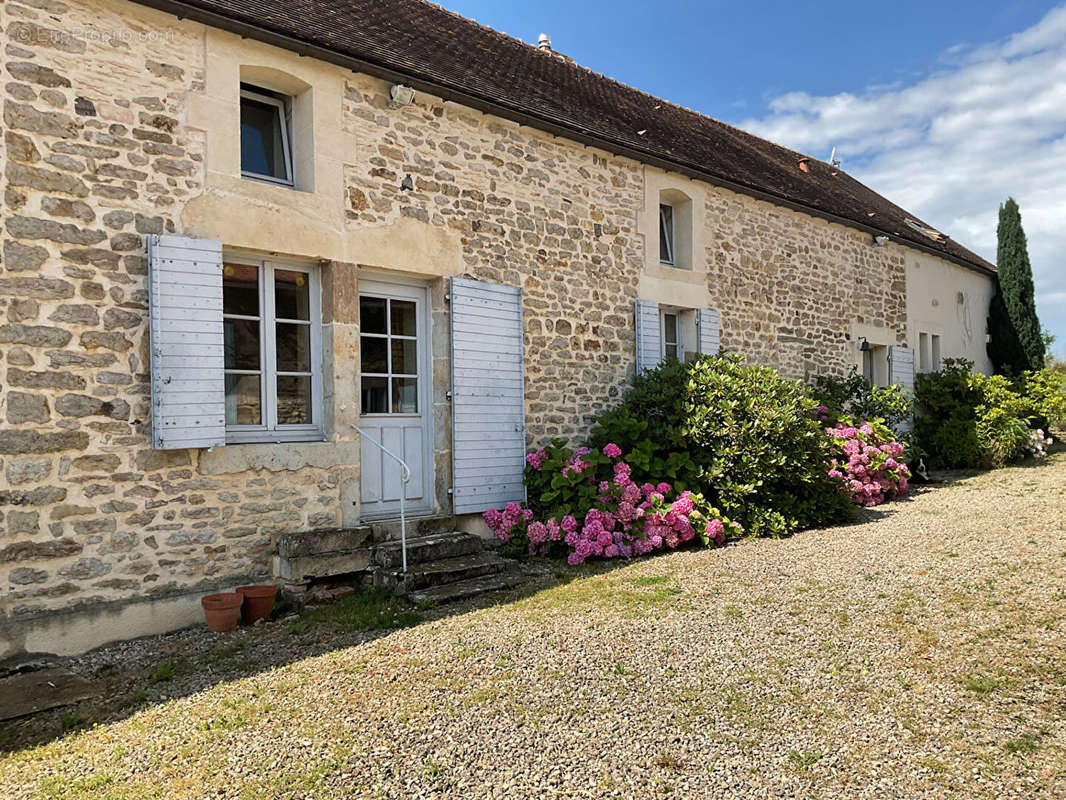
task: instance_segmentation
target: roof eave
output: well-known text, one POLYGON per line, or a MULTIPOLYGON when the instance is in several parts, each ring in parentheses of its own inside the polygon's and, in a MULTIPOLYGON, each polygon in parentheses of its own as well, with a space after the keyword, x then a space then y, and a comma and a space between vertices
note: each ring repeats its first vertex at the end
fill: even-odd
POLYGON ((734 182, 690 164, 668 160, 610 137, 486 98, 470 94, 461 88, 316 45, 290 36, 236 20, 224 15, 190 6, 178 0, 130 0, 135 3, 271 45, 346 68, 356 73, 365 73, 384 80, 405 83, 415 89, 540 130, 668 171, 672 171, 767 202, 875 235, 888 236, 892 241, 947 260, 985 275, 996 275, 994 269, 863 223, 766 191, 734 182))

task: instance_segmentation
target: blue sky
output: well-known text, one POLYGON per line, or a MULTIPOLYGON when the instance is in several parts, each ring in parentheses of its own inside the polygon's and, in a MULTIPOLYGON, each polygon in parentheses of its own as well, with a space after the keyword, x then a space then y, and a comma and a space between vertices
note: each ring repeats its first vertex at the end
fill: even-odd
POLYGON ((736 2, 639 3, 628 0, 528 0, 524 2, 442 0, 448 9, 532 43, 545 31, 557 49, 587 67, 664 98, 737 125, 823 159, 835 145, 847 171, 964 244, 994 261, 997 205, 1010 194, 1018 200, 1029 239, 1042 322, 1057 335, 1056 353, 1066 347, 1066 4, 1032 0, 868 3, 736 2))

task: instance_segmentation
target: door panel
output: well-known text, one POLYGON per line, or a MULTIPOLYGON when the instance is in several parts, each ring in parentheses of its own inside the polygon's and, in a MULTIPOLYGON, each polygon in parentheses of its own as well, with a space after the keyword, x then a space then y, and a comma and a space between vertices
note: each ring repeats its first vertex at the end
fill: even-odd
MULTIPOLYGON (((429 391, 431 386, 430 335, 426 290, 421 287, 366 281, 360 281, 361 354, 359 395, 361 402, 360 427, 390 451, 404 459, 411 471, 411 478, 406 487, 406 508, 409 513, 428 513, 433 507, 432 435, 429 391)), ((361 445, 361 516, 369 520, 398 516, 402 489, 401 466, 364 436, 361 445)))

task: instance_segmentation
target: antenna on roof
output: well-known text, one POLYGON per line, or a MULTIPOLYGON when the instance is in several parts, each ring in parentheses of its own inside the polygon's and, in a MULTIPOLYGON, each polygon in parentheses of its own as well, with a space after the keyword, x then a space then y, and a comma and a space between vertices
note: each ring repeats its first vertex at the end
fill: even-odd
POLYGON ((836 168, 840 168, 841 164, 841 160, 836 157, 836 150, 835 145, 832 149, 829 161, 832 167, 836 168))

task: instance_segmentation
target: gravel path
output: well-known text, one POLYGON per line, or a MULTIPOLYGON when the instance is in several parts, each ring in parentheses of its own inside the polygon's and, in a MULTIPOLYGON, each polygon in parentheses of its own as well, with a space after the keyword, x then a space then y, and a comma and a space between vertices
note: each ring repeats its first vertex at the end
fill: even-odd
POLYGON ((130 716, 0 759, 0 797, 94 798, 1048 798, 1066 797, 1066 452, 1034 467, 1007 469, 955 481, 865 514, 862 523, 714 550, 678 552, 590 575, 578 571, 560 572, 546 589, 488 607, 437 611, 437 617, 405 629, 348 639, 312 632, 270 662, 271 643, 294 638, 281 627, 270 625, 257 644, 267 662, 280 665, 173 700, 152 703, 130 716))

